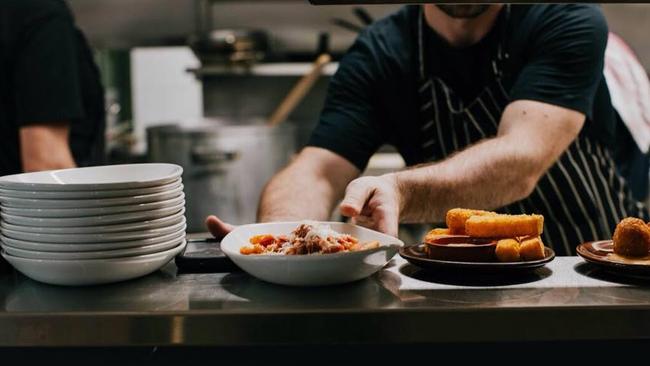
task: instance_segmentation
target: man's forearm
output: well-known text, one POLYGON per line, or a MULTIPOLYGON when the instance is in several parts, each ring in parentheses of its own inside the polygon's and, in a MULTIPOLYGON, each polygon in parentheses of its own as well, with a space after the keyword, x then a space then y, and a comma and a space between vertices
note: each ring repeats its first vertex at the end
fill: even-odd
POLYGON ((258 213, 258 222, 283 221, 288 221, 308 219, 317 220, 327 220, 330 216, 335 203, 341 196, 343 192, 335 192, 334 188, 324 179, 318 179, 310 175, 299 175, 295 168, 289 167, 272 179, 264 190, 260 202, 258 213))
POLYGON ((394 174, 401 195, 400 210, 401 222, 442 222, 447 210, 456 207, 468 207, 480 209, 494 209, 516 201, 529 195, 539 177, 540 168, 531 156, 507 139, 497 137, 477 144, 441 162, 419 167, 394 174))
POLYGON ((21 128, 19 133, 22 165, 25 172, 72 168, 76 166, 73 156, 69 147, 68 139, 69 129, 67 123, 52 123, 27 126, 21 128))
POLYGON ((484 140, 461 151, 440 162, 378 177, 362 177, 355 180, 348 186, 341 208, 342 213, 369 227, 391 235, 397 235, 399 222, 410 223, 443 222, 447 211, 454 207, 464 207, 480 209, 495 209, 525 198, 533 192, 541 176, 558 160, 579 134, 586 117, 580 112, 540 102, 528 100, 517 100, 507 106, 502 116, 496 137, 484 140))
POLYGON ((336 202, 342 198, 346 185, 360 174, 359 170, 351 163, 341 156, 322 148, 314 147, 306 147, 298 155, 291 164, 273 178, 264 190, 258 211, 258 220, 262 222, 311 219, 316 220, 324 220, 329 218, 336 202))

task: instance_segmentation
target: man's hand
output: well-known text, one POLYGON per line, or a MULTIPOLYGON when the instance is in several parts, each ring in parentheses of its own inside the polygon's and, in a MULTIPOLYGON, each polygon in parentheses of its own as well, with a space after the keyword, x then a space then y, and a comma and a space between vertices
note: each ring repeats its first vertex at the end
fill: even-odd
POLYGON ((234 226, 224 222, 216 216, 211 215, 206 218, 205 223, 208 229, 213 236, 217 239, 222 239, 230 232, 235 228, 234 226))
POLYGON ((354 223, 397 237, 400 212, 400 198, 396 180, 394 175, 388 174, 377 177, 362 177, 353 181, 348 185, 344 199, 341 204, 340 209, 342 215, 352 218, 354 223))
POLYGON ((68 140, 69 129, 67 124, 63 123, 54 124, 32 125, 20 128, 20 140, 21 156, 23 171, 28 172, 59 169, 74 168, 76 164, 69 147, 68 140))

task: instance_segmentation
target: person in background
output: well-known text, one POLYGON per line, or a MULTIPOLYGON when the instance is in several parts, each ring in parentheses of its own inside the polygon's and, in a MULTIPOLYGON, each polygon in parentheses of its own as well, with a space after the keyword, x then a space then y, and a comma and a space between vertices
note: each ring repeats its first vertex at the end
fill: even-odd
MULTIPOLYGON (((367 27, 342 60, 329 86, 329 93, 319 122, 307 147, 265 187, 259 209, 260 222, 327 218, 339 198, 341 213, 362 225, 396 236, 399 223, 443 223, 446 210, 456 207, 496 210, 510 214, 536 213, 545 215, 543 241, 561 255, 572 255, 581 242, 611 238, 615 225, 629 215, 649 220, 648 208, 634 198, 613 157, 617 133, 615 113, 603 74, 604 54, 609 33, 605 19, 598 6, 579 4, 543 4, 525 5, 487 4, 457 5, 429 4, 408 7, 367 27), (411 168, 384 176, 358 178, 372 156, 382 144, 393 144, 411 168)), ((232 228, 213 215, 206 220, 209 231, 219 237, 232 228)))
POLYGON ((648 169, 650 162, 650 79, 644 67, 631 47, 619 36, 610 32, 608 38, 608 42, 605 54, 604 76, 611 94, 612 104, 617 112, 617 137, 615 155, 620 173, 627 181, 634 196, 641 201, 648 201, 648 169))
POLYGON ((82 33, 75 25, 72 13, 63 0, 1 0, 0 5, 0 176, 24 172, 67 168, 102 164, 104 155, 105 112, 103 90, 98 69, 94 62, 92 53, 82 33))

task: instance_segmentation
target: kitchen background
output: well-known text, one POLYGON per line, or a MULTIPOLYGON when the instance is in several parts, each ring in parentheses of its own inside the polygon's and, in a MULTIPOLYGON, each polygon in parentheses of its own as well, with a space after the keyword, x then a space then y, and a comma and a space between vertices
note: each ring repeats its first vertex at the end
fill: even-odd
MULTIPOLYGON (((112 162, 141 161, 166 161, 181 164, 185 169, 184 180, 188 197, 188 231, 202 231, 202 217, 209 213, 215 213, 234 223, 254 222, 257 199, 266 180, 290 159, 291 154, 305 142, 318 117, 325 95, 328 79, 336 70, 336 62, 325 66, 313 86, 279 128, 269 129, 264 123, 301 77, 310 72, 318 54, 328 53, 336 61, 351 44, 369 18, 377 19, 397 9, 395 5, 367 5, 360 11, 350 6, 315 7, 302 0, 235 0, 68 0, 80 26, 95 49, 106 89, 108 128, 108 152, 112 162), (209 52, 201 36, 216 29, 229 31, 218 36, 235 40, 240 50, 228 54, 209 52), (223 57, 234 57, 240 61, 226 61, 223 57)), ((650 4, 603 5, 611 30, 622 36, 635 50, 646 69, 650 69, 650 44, 647 40, 647 28, 638 25, 650 23, 650 4)), ((371 160, 367 174, 376 174, 401 168, 404 162, 386 147, 371 160)))

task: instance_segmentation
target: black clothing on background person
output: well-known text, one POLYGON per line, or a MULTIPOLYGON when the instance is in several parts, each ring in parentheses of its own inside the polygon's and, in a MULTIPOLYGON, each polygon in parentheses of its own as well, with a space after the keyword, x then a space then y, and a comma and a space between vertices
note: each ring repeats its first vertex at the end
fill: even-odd
POLYGON ((19 128, 33 124, 69 123, 69 145, 77 166, 97 165, 103 163, 105 119, 103 90, 98 69, 94 62, 92 53, 81 31, 75 27, 73 16, 65 3, 60 0, 2 0, 0 7, 0 176, 22 172, 20 151, 19 128))
POLYGON ((648 210, 633 198, 625 182, 616 171, 612 155, 616 133, 616 117, 603 74, 604 54, 608 31, 603 15, 597 7, 589 5, 505 5, 489 33, 475 45, 460 49, 451 47, 427 25, 420 6, 407 6, 397 13, 376 23, 365 30, 342 61, 332 81, 321 119, 312 136, 309 145, 328 149, 342 156, 363 171, 372 154, 383 144, 393 144, 409 165, 440 160, 482 139, 495 136, 504 106, 515 100, 533 100, 578 111, 587 117, 579 136, 560 159, 540 180, 534 192, 528 198, 499 209, 509 213, 540 213, 546 216, 544 240, 561 255, 575 254, 575 247, 582 242, 610 237, 617 222, 628 215, 649 219, 648 210))

